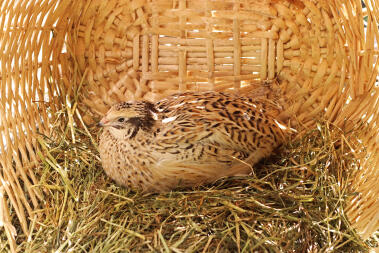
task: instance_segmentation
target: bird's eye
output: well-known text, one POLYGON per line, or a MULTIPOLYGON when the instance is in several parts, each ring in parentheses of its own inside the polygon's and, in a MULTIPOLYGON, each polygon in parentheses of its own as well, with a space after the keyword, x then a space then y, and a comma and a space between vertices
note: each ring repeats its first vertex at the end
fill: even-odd
POLYGON ((119 118, 118 121, 119 122, 121 123, 125 121, 125 118, 119 118))

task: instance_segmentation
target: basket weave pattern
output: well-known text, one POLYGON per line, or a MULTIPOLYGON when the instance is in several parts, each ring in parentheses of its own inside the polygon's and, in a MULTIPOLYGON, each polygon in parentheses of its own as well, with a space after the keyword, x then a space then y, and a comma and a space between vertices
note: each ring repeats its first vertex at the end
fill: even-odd
MULTIPOLYGON (((161 0, 146 3, 142 1, 120 1, 108 7, 115 11, 110 15, 100 14, 107 12, 99 1, 90 5, 79 22, 77 41, 72 44, 82 72, 88 68, 88 98, 83 101, 100 113, 105 113, 108 106, 116 101, 139 99, 156 100, 175 92, 189 90, 223 90, 234 87, 238 88, 254 79, 273 79, 278 75, 291 86, 284 89, 289 92, 313 93, 309 104, 322 99, 320 95, 327 92, 330 97, 323 98, 325 106, 337 92, 341 93, 347 75, 341 75, 341 71, 347 68, 345 45, 331 11, 309 1, 296 5, 255 1, 167 1, 161 0)), ((338 107, 331 106, 327 113, 328 117, 335 117, 338 107)), ((313 113, 306 112, 309 118, 320 112, 320 108, 315 105, 313 113)), ((304 101, 311 95, 306 93, 304 101)))
POLYGON ((378 87, 374 86, 378 73, 378 50, 374 43, 378 41, 379 1, 367 0, 368 12, 363 14, 359 1, 350 0, 346 1, 277 1, 237 0, 233 1, 187 0, 157 0, 79 1, 65 0, 48 2, 35 0, 28 5, 20 1, 15 7, 10 0, 1 6, 0 23, 3 29, 0 42, 2 50, 1 58, 0 111, 0 169, 0 220, 4 224, 10 243, 14 245, 14 231, 8 207, 16 213, 25 234, 29 234, 27 219, 37 218, 33 211, 43 198, 43 194, 34 186, 38 181, 32 169, 39 164, 36 131, 49 135, 49 126, 55 112, 62 107, 65 97, 72 95, 81 78, 76 75, 75 62, 84 76, 83 88, 80 94, 80 108, 91 108, 84 120, 89 123, 106 112, 110 105, 118 101, 143 99, 154 101, 178 91, 195 90, 222 90, 237 89, 259 80, 277 78, 285 97, 290 98, 287 113, 293 117, 293 123, 309 129, 321 114, 336 125, 348 129, 362 121, 366 123, 366 130, 360 133, 360 138, 367 148, 368 160, 362 156, 361 169, 351 187, 361 194, 352 200, 348 210, 350 220, 366 239, 379 227, 379 191, 376 180, 379 176, 379 118, 378 87), (363 18, 368 15, 366 34, 363 25, 363 18))

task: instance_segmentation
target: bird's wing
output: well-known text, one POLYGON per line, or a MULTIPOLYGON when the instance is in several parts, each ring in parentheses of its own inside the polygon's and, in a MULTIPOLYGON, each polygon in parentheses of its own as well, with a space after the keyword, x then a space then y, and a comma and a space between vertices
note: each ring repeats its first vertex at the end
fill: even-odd
POLYGON ((276 111, 273 105, 266 101, 256 100, 241 97, 230 94, 211 93, 198 95, 193 93, 178 95, 173 99, 162 100, 157 107, 162 116, 156 135, 156 142, 171 146, 175 148, 186 148, 198 143, 211 144, 217 145, 221 148, 227 148, 247 152, 252 152, 264 146, 277 146, 284 135, 284 130, 280 128, 275 119, 276 111))
POLYGON ((154 173, 154 178, 157 178, 159 183, 153 187, 159 191, 163 191, 180 186, 184 187, 201 185, 207 183, 213 183, 214 181, 223 177, 240 175, 240 176, 249 174, 252 170, 252 166, 246 162, 238 161, 235 158, 231 157, 224 157, 224 163, 211 158, 198 161, 174 159, 170 158, 163 158, 153 165, 152 173, 154 173))

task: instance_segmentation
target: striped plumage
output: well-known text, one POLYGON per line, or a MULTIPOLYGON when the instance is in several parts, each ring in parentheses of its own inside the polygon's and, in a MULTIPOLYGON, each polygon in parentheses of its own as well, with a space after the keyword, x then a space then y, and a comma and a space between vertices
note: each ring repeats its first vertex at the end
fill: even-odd
POLYGON ((236 175, 245 175, 251 173, 252 165, 270 154, 283 140, 286 130, 276 119, 282 108, 269 100, 239 96, 232 93, 209 92, 189 92, 173 95, 154 104, 147 102, 126 102, 117 104, 112 107, 99 124, 105 127, 100 139, 99 150, 105 172, 118 183, 122 185, 146 191, 166 191, 179 186, 192 186, 212 182, 222 177, 236 175))

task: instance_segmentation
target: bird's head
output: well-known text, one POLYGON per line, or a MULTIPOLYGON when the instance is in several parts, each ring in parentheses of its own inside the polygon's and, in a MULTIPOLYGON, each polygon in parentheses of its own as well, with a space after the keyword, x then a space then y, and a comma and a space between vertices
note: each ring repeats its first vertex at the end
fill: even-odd
POLYGON ((103 118, 101 120, 98 125, 101 127, 108 128, 111 133, 117 138, 133 138, 137 134, 139 130, 143 130, 148 131, 154 124, 156 113, 153 103, 143 101, 141 102, 123 102, 113 105, 103 118))

